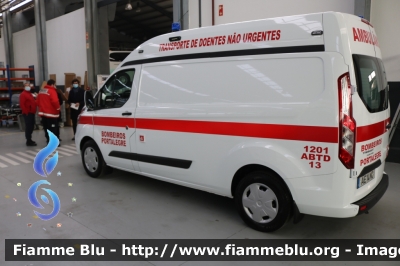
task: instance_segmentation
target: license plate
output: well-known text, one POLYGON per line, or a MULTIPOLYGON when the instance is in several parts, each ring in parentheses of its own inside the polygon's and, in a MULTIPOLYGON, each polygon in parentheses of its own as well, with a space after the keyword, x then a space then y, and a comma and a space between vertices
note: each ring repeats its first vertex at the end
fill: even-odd
POLYGON ((375 175, 375 170, 372 171, 361 177, 358 177, 357 188, 359 188, 370 182, 370 181, 374 179, 375 175))

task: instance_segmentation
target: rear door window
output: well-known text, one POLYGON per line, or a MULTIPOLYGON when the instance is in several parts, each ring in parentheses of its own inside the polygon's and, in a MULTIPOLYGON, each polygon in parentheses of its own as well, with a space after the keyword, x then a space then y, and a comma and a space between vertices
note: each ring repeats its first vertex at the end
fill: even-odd
POLYGON ((388 87, 385 70, 383 64, 381 60, 376 58, 363 55, 353 55, 356 77, 358 92, 364 104, 370 113, 380 112, 388 108, 388 87))

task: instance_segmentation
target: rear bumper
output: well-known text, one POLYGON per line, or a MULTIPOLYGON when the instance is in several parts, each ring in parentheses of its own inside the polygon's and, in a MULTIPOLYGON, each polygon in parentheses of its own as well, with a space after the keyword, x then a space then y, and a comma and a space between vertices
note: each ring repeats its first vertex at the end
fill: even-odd
POLYGON ((358 214, 357 215, 367 212, 380 200, 385 193, 388 187, 389 183, 389 179, 388 175, 384 173, 380 182, 377 187, 366 196, 360 200, 356 202, 352 203, 353 204, 359 206, 358 214))

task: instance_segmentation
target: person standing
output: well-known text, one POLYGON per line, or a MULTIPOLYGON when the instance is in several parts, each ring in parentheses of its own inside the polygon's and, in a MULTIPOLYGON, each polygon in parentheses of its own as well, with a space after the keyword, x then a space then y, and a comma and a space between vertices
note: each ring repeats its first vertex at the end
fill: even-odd
POLYGON ((34 128, 35 121, 35 117, 37 106, 36 102, 34 98, 34 97, 30 91, 31 91, 30 83, 26 81, 25 85, 24 90, 20 95, 20 106, 25 123, 25 131, 26 145, 29 146, 37 146, 36 141, 35 143, 32 139, 32 135, 34 128))
POLYGON ((45 136, 48 144, 49 140, 49 136, 47 130, 51 131, 58 139, 60 139, 59 134, 59 124, 58 120, 60 113, 60 105, 58 95, 56 89, 55 80, 49 79, 46 86, 40 90, 37 99, 37 104, 39 108, 39 115, 42 119, 43 128, 45 132, 45 136))
MULTIPOLYGON (((67 101, 68 100, 65 96, 61 90, 61 89, 56 88, 56 91, 57 93, 60 106, 61 107, 60 110, 59 115, 60 113, 58 120, 59 124, 63 123, 62 122, 62 114, 61 109, 63 106, 64 101, 67 101)), ((59 141, 62 141, 61 137, 60 139, 59 137, 59 141)))
POLYGON ((73 81, 72 79, 72 87, 70 91, 69 92, 68 98, 68 102, 70 105, 70 114, 73 126, 73 130, 74 136, 71 140, 75 140, 75 136, 77 125, 77 121, 78 117, 81 112, 84 105, 84 91, 80 86, 79 81, 78 79, 74 79, 73 81))

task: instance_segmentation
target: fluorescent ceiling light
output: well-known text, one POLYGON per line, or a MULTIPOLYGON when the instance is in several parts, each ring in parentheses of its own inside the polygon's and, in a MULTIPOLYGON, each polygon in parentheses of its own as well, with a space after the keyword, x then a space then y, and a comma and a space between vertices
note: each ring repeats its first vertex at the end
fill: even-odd
POLYGON ((32 0, 26 0, 10 8, 10 11, 12 11, 30 2, 32 2, 32 0))
POLYGON ((129 1, 126 5, 125 8, 125 10, 132 10, 133 7, 132 6, 130 2, 130 0, 129 1))

